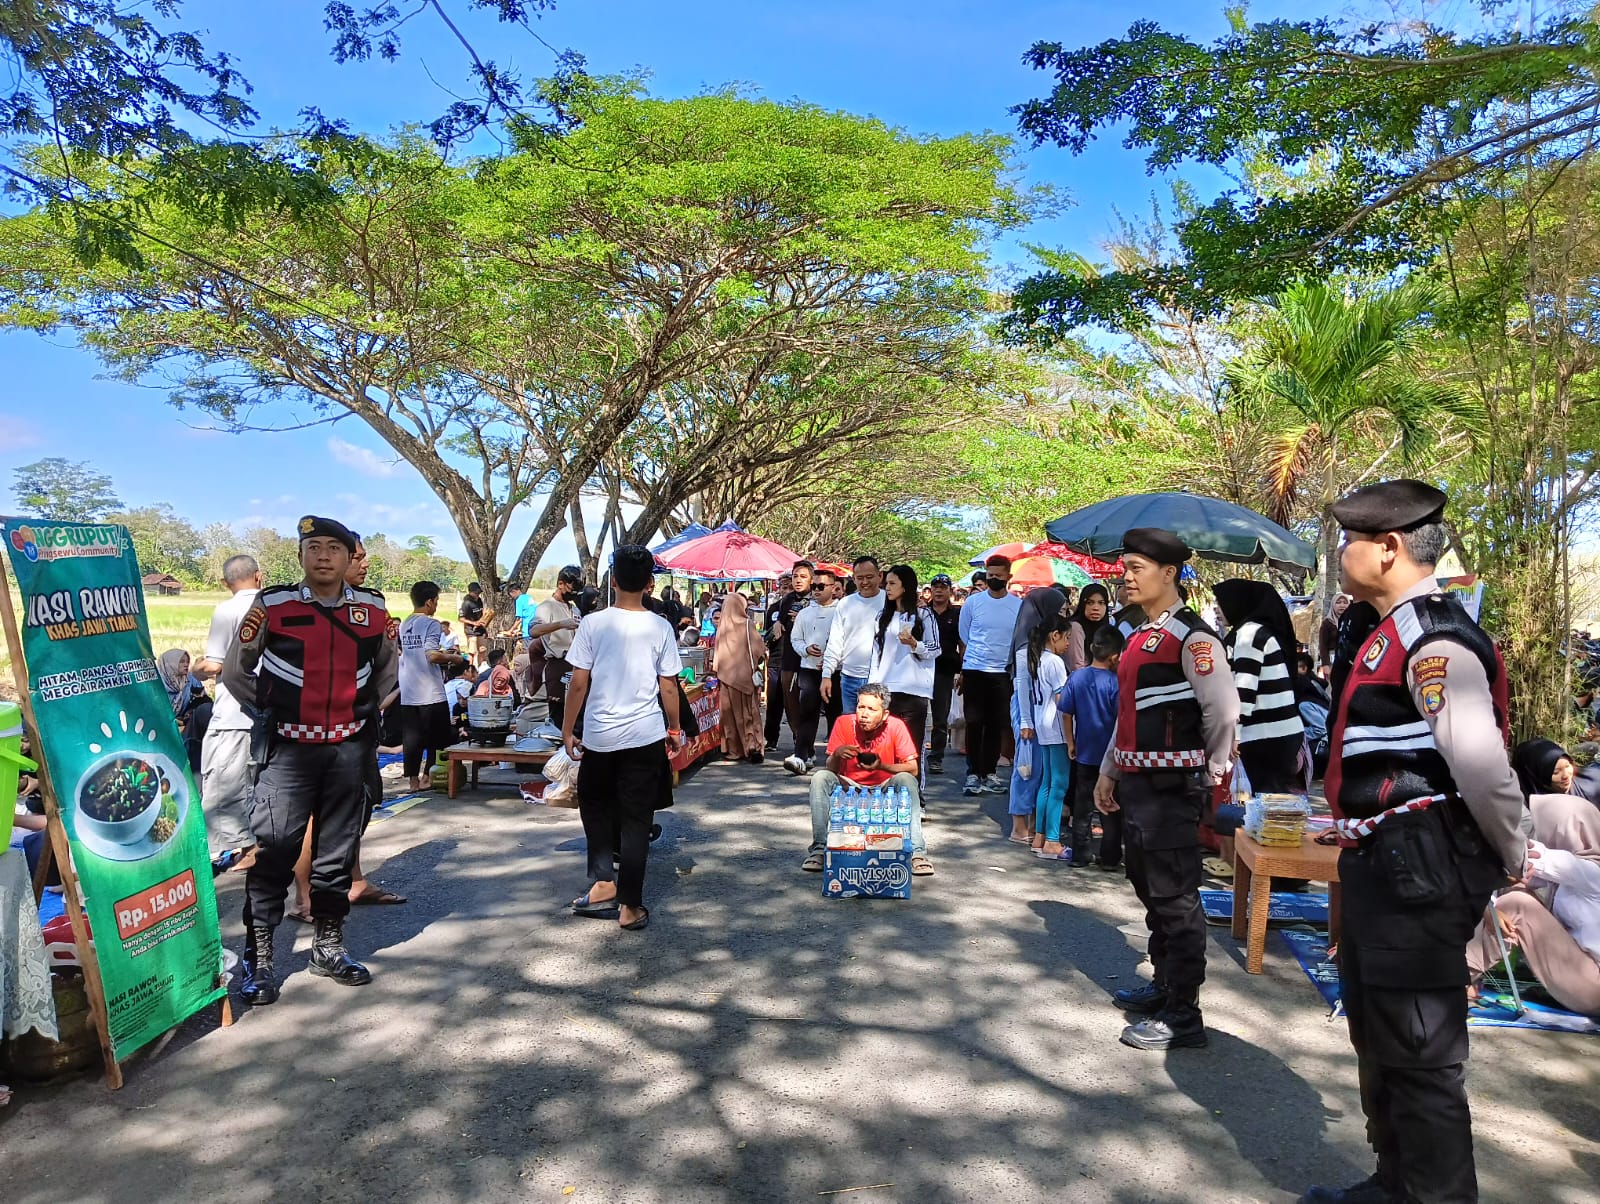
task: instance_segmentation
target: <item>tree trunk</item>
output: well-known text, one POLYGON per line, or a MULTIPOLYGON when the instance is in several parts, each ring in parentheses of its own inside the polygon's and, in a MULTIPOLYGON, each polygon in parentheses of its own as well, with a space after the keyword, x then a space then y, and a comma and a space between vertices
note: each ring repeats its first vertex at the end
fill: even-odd
MULTIPOLYGON (((581 494, 572 500, 569 508, 571 525, 580 565, 584 569, 585 580, 594 581, 598 554, 590 548, 581 503, 581 494)), ((600 542, 603 543, 605 535, 604 527, 601 528, 600 542)))

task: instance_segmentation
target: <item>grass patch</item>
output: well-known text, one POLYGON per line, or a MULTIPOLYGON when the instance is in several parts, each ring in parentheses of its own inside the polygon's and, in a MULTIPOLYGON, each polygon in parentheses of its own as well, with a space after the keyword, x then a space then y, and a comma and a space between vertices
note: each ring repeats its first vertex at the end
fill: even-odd
MULTIPOLYGON (((230 596, 227 591, 192 591, 178 596, 145 596, 154 657, 172 648, 186 649, 194 658, 202 654, 214 607, 230 596)), ((0 647, 0 679, 7 688, 12 684, 9 648, 0 647)), ((14 586, 11 591, 13 607, 18 609, 19 627, 22 621, 19 596, 14 586)))

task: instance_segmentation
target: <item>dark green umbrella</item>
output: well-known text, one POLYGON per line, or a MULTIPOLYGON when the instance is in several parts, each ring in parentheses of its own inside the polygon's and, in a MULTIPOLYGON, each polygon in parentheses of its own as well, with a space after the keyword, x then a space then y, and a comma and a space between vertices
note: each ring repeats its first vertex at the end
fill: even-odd
POLYGON ((1318 556, 1314 547, 1264 516, 1230 502, 1186 492, 1161 492, 1125 496, 1090 505, 1045 525, 1046 536, 1076 550, 1104 559, 1114 559, 1124 553, 1123 538, 1127 530, 1148 527, 1164 529, 1181 538, 1202 558, 1248 564, 1266 563, 1283 571, 1314 570, 1318 556))

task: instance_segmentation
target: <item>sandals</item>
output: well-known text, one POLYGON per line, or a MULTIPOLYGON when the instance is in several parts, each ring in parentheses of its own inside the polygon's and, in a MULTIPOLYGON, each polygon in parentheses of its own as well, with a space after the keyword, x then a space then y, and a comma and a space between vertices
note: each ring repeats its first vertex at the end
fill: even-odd
POLYGON ((933 864, 927 856, 918 854, 913 856, 911 860, 911 871, 913 876, 932 876, 935 872, 933 864))
POLYGON ((1234 875, 1234 867, 1222 858, 1213 856, 1205 858, 1202 863, 1202 868, 1211 876, 1216 878, 1231 879, 1234 875))
POLYGON ((615 898, 591 902, 588 891, 584 896, 574 900, 570 906, 574 915, 592 918, 609 918, 619 911, 620 906, 615 898))
POLYGON ((824 867, 824 854, 820 852, 812 852, 807 855, 802 864, 801 869, 806 872, 821 872, 824 867))
POLYGON ((623 930, 630 931, 639 931, 644 929, 648 926, 650 915, 648 908, 639 907, 640 917, 636 920, 630 923, 623 923, 618 926, 623 930))
POLYGON ((399 905, 407 902, 406 897, 390 890, 380 884, 368 881, 369 891, 351 900, 352 906, 375 905, 399 905))
POLYGON ((290 910, 286 910, 283 917, 294 922, 308 925, 313 923, 313 918, 308 914, 290 910))

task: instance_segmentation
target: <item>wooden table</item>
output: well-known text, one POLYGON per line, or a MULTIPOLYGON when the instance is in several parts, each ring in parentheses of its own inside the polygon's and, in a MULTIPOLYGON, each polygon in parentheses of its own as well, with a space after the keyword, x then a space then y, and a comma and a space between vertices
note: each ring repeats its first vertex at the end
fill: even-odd
POLYGON ((509 762, 534 768, 542 768, 554 754, 554 750, 538 751, 519 751, 510 746, 498 747, 462 743, 451 746, 443 751, 448 765, 448 781, 447 796, 452 799, 457 796, 460 785, 461 769, 464 763, 470 766, 470 787, 477 789, 479 782, 479 774, 482 763, 509 762))
POLYGON ((1261 974, 1270 908, 1271 880, 1275 877, 1315 880, 1329 883, 1329 944, 1336 945, 1339 938, 1341 890, 1338 875, 1338 845, 1318 845, 1310 834, 1303 835, 1300 848, 1264 846, 1241 829, 1235 835, 1235 870, 1233 892, 1232 934, 1236 938, 1248 937, 1245 969, 1252 974, 1261 974))

